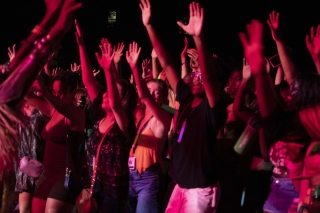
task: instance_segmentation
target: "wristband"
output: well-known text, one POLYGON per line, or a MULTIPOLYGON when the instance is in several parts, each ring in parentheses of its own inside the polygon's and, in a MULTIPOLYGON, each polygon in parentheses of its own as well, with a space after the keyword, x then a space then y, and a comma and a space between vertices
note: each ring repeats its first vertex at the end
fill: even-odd
POLYGON ((43 28, 38 25, 36 25, 32 30, 31 32, 37 35, 41 35, 46 34, 46 32, 43 28))

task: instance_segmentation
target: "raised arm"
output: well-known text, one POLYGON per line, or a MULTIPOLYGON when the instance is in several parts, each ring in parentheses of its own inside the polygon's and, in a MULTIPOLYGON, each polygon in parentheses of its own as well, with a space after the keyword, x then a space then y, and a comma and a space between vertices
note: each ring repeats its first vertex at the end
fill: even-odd
POLYGON ((306 35, 306 46, 313 60, 317 70, 318 74, 320 74, 320 25, 318 25, 316 34, 315 32, 314 34, 314 27, 311 27, 310 34, 311 35, 306 35))
POLYGON ((93 72, 92 73, 92 68, 88 55, 83 37, 82 31, 80 26, 77 20, 75 20, 76 32, 75 34, 79 49, 80 59, 81 68, 82 74, 82 80, 88 92, 89 96, 92 102, 98 95, 99 93, 99 90, 96 84, 93 72))
POLYGON ((161 66, 165 71, 170 85, 174 92, 176 92, 176 90, 177 84, 180 78, 179 77, 178 73, 174 67, 174 63, 171 56, 167 50, 164 47, 160 41, 160 40, 151 22, 151 12, 152 14, 151 5, 149 1, 150 0, 140 0, 140 6, 142 13, 142 19, 143 23, 146 28, 153 47, 154 47, 156 54, 157 52, 158 59, 161 65, 161 66))
POLYGON ((272 37, 276 44, 280 59, 285 75, 287 81, 290 86, 294 81, 299 71, 298 71, 297 67, 294 63, 291 55, 288 48, 285 45, 282 39, 280 34, 279 19, 279 13, 274 11, 272 11, 269 15, 269 20, 267 20, 267 22, 271 31, 272 37))
POLYGON ((181 53, 181 77, 182 79, 189 73, 187 61, 187 54, 188 54, 187 52, 189 44, 188 40, 185 36, 184 41, 184 47, 181 53))
POLYGON ((84 129, 85 125, 85 115, 83 111, 80 107, 76 107, 66 103, 73 99, 72 95, 73 97, 74 93, 72 91, 68 91, 64 96, 63 99, 68 101, 66 102, 60 99, 59 97, 55 96, 45 88, 44 82, 42 78, 40 77, 39 76, 37 83, 37 87, 39 88, 37 94, 38 95, 42 96, 52 107, 55 110, 67 118, 67 121, 70 127, 74 130, 79 131, 84 129))
POLYGON ((246 123, 247 123, 250 118, 254 115, 254 112, 246 107, 245 104, 245 99, 247 87, 249 80, 251 76, 251 72, 250 67, 246 62, 245 58, 244 60, 243 67, 243 73, 242 71, 243 78, 236 94, 235 97, 233 106, 234 114, 246 123))
POLYGON ((48 34, 51 28, 56 22, 59 17, 60 12, 65 1, 61 0, 44 0, 44 1, 46 5, 46 13, 44 17, 41 22, 32 29, 31 33, 19 50, 15 56, 15 57, 11 62, 9 66, 10 70, 14 70, 18 65, 29 53, 29 52, 33 46, 34 42, 40 38, 44 37, 47 33, 48 34))
POLYGON ((137 63, 140 54, 141 48, 142 47, 139 48, 137 43, 135 42, 134 42, 129 45, 129 49, 126 53, 126 58, 132 70, 134 78, 137 88, 139 97, 147 107, 151 110, 152 114, 158 120, 157 125, 160 125, 163 129, 170 126, 171 118, 169 114, 156 102, 150 94, 145 82, 141 77, 137 63))
POLYGON ((270 87, 270 79, 268 74, 266 70, 265 60, 263 55, 263 51, 264 47, 262 42, 263 38, 263 24, 256 20, 252 20, 251 23, 246 25, 247 31, 247 36, 246 33, 239 33, 239 37, 244 49, 244 54, 246 59, 247 59, 251 69, 251 72, 254 78, 256 88, 257 98, 260 110, 262 117, 266 117, 272 113, 277 108, 277 103, 274 95, 270 87))
POLYGON ((114 60, 113 58, 114 64, 115 74, 116 79, 121 79, 122 77, 121 62, 121 58, 123 54, 123 52, 124 46, 125 46, 123 42, 120 43, 119 42, 117 46, 114 46, 114 60))
POLYGON ((102 39, 102 43, 100 47, 102 54, 100 55, 99 53, 95 53, 98 61, 100 65, 103 69, 105 74, 107 86, 107 90, 109 99, 109 103, 112 111, 114 115, 116 121, 121 130, 125 133, 127 133, 128 127, 128 118, 123 107, 122 108, 120 96, 114 76, 112 72, 111 68, 113 61, 114 54, 112 50, 111 44, 105 39, 102 39))
POLYGON ((153 79, 157 79, 161 71, 160 67, 161 69, 161 67, 157 58, 157 55, 154 49, 153 49, 151 53, 152 63, 152 77, 153 79))
POLYGON ((190 16, 188 25, 185 25, 181 22, 177 22, 180 27, 186 32, 193 37, 196 47, 198 54, 198 60, 202 79, 204 88, 208 102, 211 108, 215 106, 220 97, 220 93, 218 85, 214 71, 212 62, 212 58, 209 54, 206 47, 202 34, 204 15, 204 9, 200 7, 199 3, 192 2, 189 7, 190 12, 190 16))

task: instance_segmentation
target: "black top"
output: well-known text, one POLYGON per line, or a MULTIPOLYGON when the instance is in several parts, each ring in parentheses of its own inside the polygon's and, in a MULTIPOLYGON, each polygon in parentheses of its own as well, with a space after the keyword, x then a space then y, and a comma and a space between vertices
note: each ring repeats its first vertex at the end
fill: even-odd
POLYGON ((210 186, 215 185, 217 181, 217 177, 216 168, 214 164, 214 146, 219 129, 225 123, 227 116, 227 111, 222 101, 219 101, 214 108, 210 108, 207 98, 205 99, 194 109, 191 108, 191 102, 193 98, 193 95, 190 87, 181 80, 177 84, 177 95, 176 99, 180 104, 177 122, 177 132, 174 134, 172 164, 169 173, 173 180, 182 188, 204 188, 210 186), (181 127, 185 119, 187 117, 185 128, 181 142, 176 142, 179 137, 178 131, 181 134, 181 127))

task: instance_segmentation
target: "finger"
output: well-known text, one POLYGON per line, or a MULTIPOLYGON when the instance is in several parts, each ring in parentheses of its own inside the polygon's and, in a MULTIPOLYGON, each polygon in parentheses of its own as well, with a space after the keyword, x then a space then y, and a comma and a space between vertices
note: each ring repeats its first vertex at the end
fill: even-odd
POLYGON ((139 4, 139 6, 142 12, 144 9, 144 8, 142 4, 139 4))
POLYGON ((306 43, 307 45, 311 44, 310 38, 309 35, 306 35, 306 43))
POLYGON ((104 54, 104 52, 105 52, 103 47, 101 46, 103 45, 99 45, 99 47, 101 51, 102 54, 104 54))
POLYGON ((15 53, 16 44, 14 44, 12 48, 13 52, 15 53))
POLYGON ((147 7, 149 8, 151 5, 150 6, 150 1, 148 0, 146 0, 147 7))
POLYGON ((145 0, 142 0, 140 1, 143 8, 146 8, 147 6, 147 4, 145 0))
POLYGON ((190 3, 189 8, 189 16, 192 17, 194 16, 193 5, 193 3, 190 3))
POLYGON ((185 28, 186 24, 185 26, 182 22, 178 21, 177 22, 178 26, 181 27, 185 32, 185 28))

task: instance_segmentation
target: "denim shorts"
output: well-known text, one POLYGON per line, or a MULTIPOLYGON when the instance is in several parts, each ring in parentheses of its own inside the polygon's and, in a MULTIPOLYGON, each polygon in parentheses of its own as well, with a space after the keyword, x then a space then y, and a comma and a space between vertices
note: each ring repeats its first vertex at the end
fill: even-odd
POLYGON ((268 212, 279 213, 287 213, 294 201, 294 199, 299 197, 299 192, 296 191, 293 185, 291 180, 289 180, 286 178, 278 178, 272 177, 271 190, 267 199, 263 207, 263 210, 268 212))

